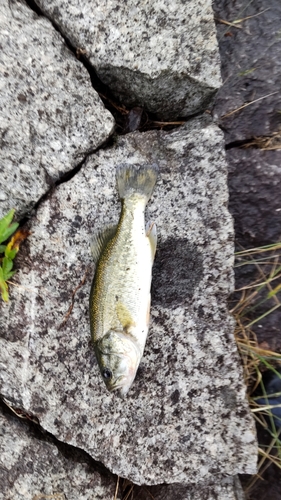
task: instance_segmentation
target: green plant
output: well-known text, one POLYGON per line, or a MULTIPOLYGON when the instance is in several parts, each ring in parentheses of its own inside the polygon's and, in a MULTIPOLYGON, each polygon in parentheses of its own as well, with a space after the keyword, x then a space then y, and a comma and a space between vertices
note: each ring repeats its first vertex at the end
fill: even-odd
POLYGON ((1 259, 0 274, 0 290, 2 298, 6 303, 9 298, 8 289, 8 285, 7 281, 14 275, 15 271, 12 271, 13 265, 13 261, 18 251, 19 247, 19 243, 17 243, 17 239, 13 238, 11 240, 6 246, 2 243, 7 241, 18 228, 19 224, 15 222, 13 224, 12 221, 15 211, 13 208, 9 213, 0 220, 0 254, 4 254, 1 259))

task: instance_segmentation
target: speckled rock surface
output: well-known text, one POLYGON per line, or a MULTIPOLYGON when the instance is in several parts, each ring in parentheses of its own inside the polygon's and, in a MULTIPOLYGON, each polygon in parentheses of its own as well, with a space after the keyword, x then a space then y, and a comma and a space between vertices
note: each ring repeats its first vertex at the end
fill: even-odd
POLYGON ((240 18, 244 21, 233 27, 217 23, 217 31, 222 59, 222 72, 223 84, 217 95, 215 107, 215 116, 225 132, 226 143, 249 139, 255 136, 267 136, 281 128, 280 109, 280 90, 281 70, 280 47, 281 19, 281 5, 280 0, 258 0, 252 1, 238 0, 234 1, 224 0, 216 0, 213 4, 215 17, 231 22, 240 18), (257 99, 257 101, 230 115, 224 116, 240 107, 257 99))
POLYGON ((31 429, 27 423, 1 412, 0 417, 0 458, 1 480, 0 500, 6 500, 10 499, 17 500, 92 500, 108 500, 114 498, 116 479, 109 474, 101 473, 95 466, 92 461, 84 457, 72 450, 72 455, 62 452, 63 446, 58 447, 42 434, 40 437, 31 429))
POLYGON ((110 150, 102 150, 91 156, 78 174, 70 181, 62 185, 42 204, 31 222, 32 233, 17 261, 19 271, 16 279, 22 288, 12 287, 10 304, 1 306, 0 378, 2 394, 13 403, 36 415, 43 427, 62 440, 84 449, 114 472, 139 484, 206 482, 219 474, 251 473, 255 471, 256 450, 254 425, 248 410, 242 373, 233 335, 233 324, 227 312, 227 298, 233 287, 233 226, 227 208, 226 166, 222 145, 222 133, 203 116, 170 133, 159 132, 137 133, 120 138, 110 150), (156 160, 160 165, 160 176, 153 197, 148 206, 147 218, 155 221, 158 227, 159 241, 153 274, 151 322, 149 338, 136 380, 126 400, 107 392, 100 377, 90 340, 88 312, 88 299, 93 272, 89 244, 93 232, 116 220, 120 211, 120 205, 115 188, 115 167, 124 162, 138 163, 156 160))
POLYGON ((101 80, 128 106, 141 105, 161 118, 174 118, 194 113, 205 107, 212 96, 221 84, 218 52, 211 0, 191 0, 187 3, 180 1, 158 0, 151 3, 147 1, 139 3, 131 1, 122 3, 115 0, 100 1, 84 0, 78 4, 76 0, 36 0, 38 5, 71 41, 73 45, 85 51, 85 56, 92 64, 101 80))
MULTIPOLYGON (((116 489, 117 478, 98 463, 94 462, 85 452, 59 442, 38 428, 36 424, 25 418, 19 418, 12 414, 1 403, 0 416, 0 458, 1 480, 0 500, 12 499, 17 500, 103 500, 124 499, 132 486, 124 484, 121 479, 116 489), (117 488, 117 496, 114 495, 117 488)), ((217 476, 216 481, 211 484, 199 484, 195 486, 188 486, 179 484, 148 486, 133 486, 132 497, 141 500, 152 498, 159 500, 245 500, 237 477, 224 478, 217 476)))
POLYGON ((69 171, 85 158, 86 154, 96 148, 108 138, 114 126, 114 120, 92 87, 88 73, 66 46, 63 39, 47 19, 39 17, 23 2, 0 0, 0 106, 1 110, 0 131, 1 142, 0 155, 0 217, 12 207, 16 208, 18 217, 24 214, 49 188, 51 184, 63 174, 69 171))

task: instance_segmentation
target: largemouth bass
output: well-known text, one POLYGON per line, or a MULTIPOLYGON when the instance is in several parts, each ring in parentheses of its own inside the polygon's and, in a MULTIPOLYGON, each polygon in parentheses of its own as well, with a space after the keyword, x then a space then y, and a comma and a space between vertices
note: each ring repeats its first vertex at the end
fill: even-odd
POLYGON ((110 391, 118 390, 122 396, 126 394, 133 383, 144 349, 148 331, 150 311, 150 292, 152 268, 156 249, 157 237, 155 224, 151 223, 146 226, 144 216, 145 207, 152 193, 157 177, 157 165, 147 166, 126 165, 118 167, 116 177, 118 190, 122 204, 121 214, 117 226, 108 228, 94 237, 92 245, 92 252, 96 265, 96 270, 90 296, 90 321, 92 338, 97 359, 103 380, 110 391))

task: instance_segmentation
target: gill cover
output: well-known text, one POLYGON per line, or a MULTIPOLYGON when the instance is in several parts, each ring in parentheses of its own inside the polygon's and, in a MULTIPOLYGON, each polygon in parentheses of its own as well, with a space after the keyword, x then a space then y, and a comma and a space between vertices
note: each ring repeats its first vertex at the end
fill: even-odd
POLYGON ((125 395, 130 388, 135 378, 140 360, 141 354, 133 339, 123 333, 114 331, 109 331, 106 335, 95 343, 95 350, 99 365, 100 370, 104 381, 109 391, 119 390, 121 395, 125 395))

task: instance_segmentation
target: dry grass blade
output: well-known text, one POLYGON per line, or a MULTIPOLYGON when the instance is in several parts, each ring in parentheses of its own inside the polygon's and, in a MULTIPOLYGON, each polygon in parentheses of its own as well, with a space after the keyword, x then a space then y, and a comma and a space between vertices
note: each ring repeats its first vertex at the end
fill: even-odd
POLYGON ((121 477, 117 476, 116 489, 115 488, 114 500, 117 500, 117 498, 119 487, 119 482, 120 478, 121 477))
POLYGON ((215 18, 216 21, 226 25, 234 27, 238 29, 243 29, 239 26, 236 25, 245 21, 259 16, 270 9, 271 8, 268 8, 256 14, 239 19, 237 19, 231 22, 219 18, 215 18))
POLYGON ((99 92, 99 96, 103 99, 110 103, 113 107, 123 115, 127 115, 129 114, 129 110, 123 105, 119 105, 114 101, 107 96, 99 92))
POLYGON ((155 500, 155 498, 149 491, 145 486, 144 488, 147 493, 148 493, 149 497, 153 500, 155 500))
POLYGON ((229 112, 222 116, 221 115, 221 119, 223 119, 230 116, 235 113, 257 102, 278 93, 278 91, 276 91, 271 93, 256 99, 250 102, 246 103, 239 107, 229 112))
MULTIPOLYGON (((238 23, 243 22, 248 19, 259 16, 268 10, 269 10, 269 8, 262 11, 256 14, 242 18, 240 17, 245 10, 252 4, 254 0, 250 0, 249 2, 245 4, 237 15, 237 20, 236 18, 233 22, 232 20, 231 26, 238 28, 239 27, 235 25, 238 23)), ((228 22, 224 22, 223 24, 228 24, 228 22)), ((224 32, 222 36, 226 35, 225 34, 224 32)), ((220 20, 221 22, 223 21, 221 20, 220 20)))
MULTIPOLYGON (((257 283, 254 283, 250 285, 246 285, 238 289, 236 289, 236 291, 240 291, 253 289, 257 287, 260 287, 267 284, 267 281, 259 281, 258 279, 257 283)), ((280 289, 281 288, 280 284, 272 290, 272 292, 277 293, 280 289)), ((278 275, 273 278, 272 278, 271 282, 272 282, 277 279, 279 279, 281 278, 281 274, 278 274, 278 275)), ((266 262, 267 264, 270 262, 266 262)))
POLYGON ((267 468, 272 464, 281 469, 281 442, 280 437, 281 425, 278 425, 279 419, 276 415, 276 409, 281 407, 281 402, 271 401, 270 397, 276 398, 280 397, 280 393, 267 395, 263 380, 263 373, 270 373, 281 379, 281 354, 273 351, 266 345, 259 344, 255 333, 251 328, 281 306, 281 255, 281 242, 272 245, 240 251, 236 253, 236 268, 246 264, 253 271, 254 277, 253 282, 240 287, 236 292, 235 304, 231 311, 236 320, 236 327, 235 334, 237 343, 244 369, 244 375, 251 411, 260 428, 265 432, 265 436, 272 436, 268 444, 259 443, 259 453, 258 474, 252 477, 246 487, 246 494, 250 494, 252 489, 262 477, 267 468), (259 389, 259 396, 255 395, 257 388, 259 389), (268 404, 261 404, 262 401, 268 404))
POLYGON ((228 26, 235 27, 237 29, 242 29, 242 27, 238 26, 233 22, 229 22, 225 20, 219 18, 215 18, 216 21, 222 23, 220 24, 224 24, 228 26))
POLYGON ((253 256, 263 253, 267 251, 271 252, 276 250, 277 251, 281 250, 281 243, 274 243, 276 244, 272 244, 259 247, 256 248, 244 249, 235 253, 237 259, 238 258, 242 256, 249 256, 247 255, 253 256))
POLYGON ((239 19, 233 21, 233 24, 240 23, 246 21, 246 20, 254 18, 259 16, 265 12, 271 9, 269 8, 268 8, 256 14, 249 16, 239 19))
POLYGON ((38 419, 36 416, 29 413, 20 408, 15 408, 10 401, 9 402, 6 398, 2 397, 1 399, 6 406, 18 417, 22 419, 31 421, 37 424, 39 423, 38 419))
POLYGON ((129 480, 124 478, 120 478, 119 484, 121 492, 121 496, 122 500, 132 500, 134 496, 134 484, 129 480))
POLYGON ((186 123, 186 120, 182 120, 180 121, 163 121, 165 122, 157 121, 151 121, 152 124, 161 127, 175 125, 182 125, 186 123))
POLYGON ((128 500, 133 490, 134 486, 133 484, 132 484, 128 492, 124 498, 122 499, 124 500, 128 500))
POLYGON ((264 136, 254 137, 254 139, 241 147, 245 149, 246 148, 255 147, 262 150, 277 150, 281 149, 281 129, 280 129, 276 132, 275 132, 270 136, 264 136))

